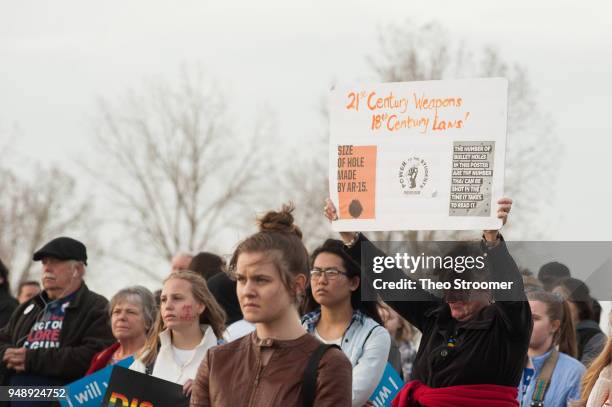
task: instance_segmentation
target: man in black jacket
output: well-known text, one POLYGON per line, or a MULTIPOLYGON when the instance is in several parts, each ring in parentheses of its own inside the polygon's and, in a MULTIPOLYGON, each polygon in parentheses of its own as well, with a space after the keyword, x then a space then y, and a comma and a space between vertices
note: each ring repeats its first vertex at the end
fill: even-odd
POLYGON ((105 348, 114 342, 108 318, 107 307, 108 301, 103 297, 89 290, 83 280, 87 259, 86 248, 81 242, 67 237, 60 237, 51 241, 33 255, 33 261, 42 261, 42 280, 43 290, 39 295, 20 305, 13 314, 9 322, 0 332, 0 384, 12 386, 57 386, 66 384, 83 376, 87 369, 94 354, 105 348))

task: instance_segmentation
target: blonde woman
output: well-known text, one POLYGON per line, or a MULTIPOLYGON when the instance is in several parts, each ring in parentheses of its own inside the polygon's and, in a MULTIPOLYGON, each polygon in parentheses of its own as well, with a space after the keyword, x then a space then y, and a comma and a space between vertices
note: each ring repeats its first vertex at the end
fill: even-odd
POLYGON ((595 358, 583 377, 581 396, 580 402, 574 405, 581 407, 607 407, 611 406, 612 366, 612 336, 607 341, 607 342, 602 352, 595 358))
POLYGON ((165 280, 161 294, 161 308, 156 321, 154 329, 130 369, 149 374, 162 379, 182 385, 186 394, 191 395, 191 385, 198 368, 208 349, 216 346, 224 331, 225 314, 209 291, 203 278, 194 272, 186 271, 179 271, 172 274, 165 280))

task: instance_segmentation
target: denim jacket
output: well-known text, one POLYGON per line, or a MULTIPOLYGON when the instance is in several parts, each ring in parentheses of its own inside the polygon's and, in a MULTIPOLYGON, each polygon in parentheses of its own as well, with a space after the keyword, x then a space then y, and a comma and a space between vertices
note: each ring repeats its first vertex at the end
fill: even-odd
MULTIPOLYGON (((543 401, 544 406, 549 407, 565 407, 570 400, 578 400, 580 397, 580 380, 585 371, 585 367, 577 360, 563 353, 559 353, 559 358, 556 365, 543 401)), ((519 389, 518 395, 521 407, 529 407, 531 403, 536 381, 542 370, 543 366, 551 351, 531 359, 533 365, 535 369, 535 373, 531 379, 529 385, 524 393, 519 389)), ((522 387, 524 377, 520 381, 522 387)))
MULTIPOLYGON (((352 404, 353 407, 362 407, 371 395, 379 383, 387 363, 391 340, 388 331, 374 320, 357 310, 353 314, 351 321, 341 340, 341 348, 353 366, 352 404)), ((309 333, 313 333, 320 318, 320 309, 307 314, 302 317, 302 324, 309 333)))

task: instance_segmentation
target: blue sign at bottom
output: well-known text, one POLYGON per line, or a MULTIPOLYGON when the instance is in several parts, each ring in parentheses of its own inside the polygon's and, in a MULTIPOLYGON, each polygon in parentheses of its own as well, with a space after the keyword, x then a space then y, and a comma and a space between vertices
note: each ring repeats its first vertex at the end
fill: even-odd
POLYGON ((392 399, 393 400, 403 387, 404 383, 399 375, 388 362, 382 376, 382 377, 377 387, 368 400, 373 401, 374 407, 390 407, 392 399))
POLYGON ((61 407, 100 407, 107 389, 112 370, 114 366, 119 366, 127 368, 132 364, 134 360, 133 355, 113 365, 100 370, 92 374, 82 378, 65 386, 67 394, 66 398, 60 400, 61 407))

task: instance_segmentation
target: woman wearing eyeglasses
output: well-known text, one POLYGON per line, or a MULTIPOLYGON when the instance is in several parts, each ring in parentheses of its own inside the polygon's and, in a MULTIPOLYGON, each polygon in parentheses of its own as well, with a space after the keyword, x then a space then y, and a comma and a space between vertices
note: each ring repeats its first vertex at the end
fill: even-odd
POLYGON ((361 301, 360 282, 360 267, 343 250, 344 243, 338 240, 329 239, 312 253, 311 261, 310 283, 307 288, 305 309, 308 313, 302 319, 303 326, 323 343, 339 345, 353 366, 352 407, 363 407, 379 383, 387 362, 390 346, 390 335, 381 322, 376 302, 361 301))

